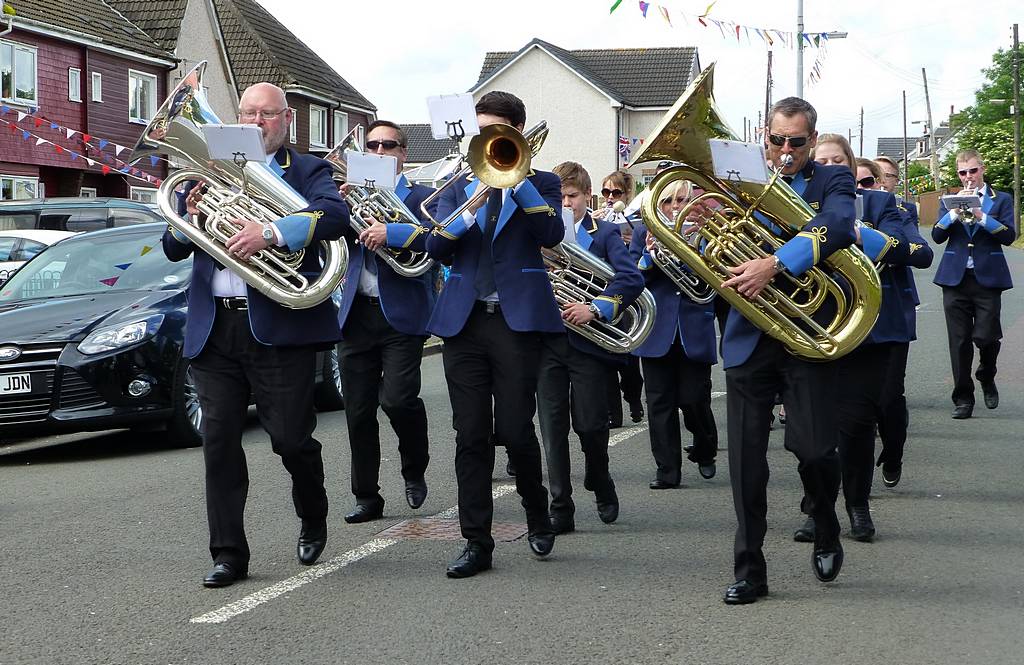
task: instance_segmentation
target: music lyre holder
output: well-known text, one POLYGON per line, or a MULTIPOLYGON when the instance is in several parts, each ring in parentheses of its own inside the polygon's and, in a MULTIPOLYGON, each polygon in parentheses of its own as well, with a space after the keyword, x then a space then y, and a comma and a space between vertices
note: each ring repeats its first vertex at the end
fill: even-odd
POLYGON ((465 138, 466 132, 462 125, 462 120, 461 118, 455 121, 445 121, 447 131, 449 138, 454 142, 454 151, 461 154, 461 141, 465 138))

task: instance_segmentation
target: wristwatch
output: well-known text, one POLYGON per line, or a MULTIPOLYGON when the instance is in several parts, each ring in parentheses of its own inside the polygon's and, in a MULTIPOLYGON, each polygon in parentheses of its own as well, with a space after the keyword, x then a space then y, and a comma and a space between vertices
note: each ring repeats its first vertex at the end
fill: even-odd
POLYGON ((774 263, 774 269, 776 274, 778 274, 786 271, 786 266, 782 263, 780 259, 777 255, 773 255, 774 263))
POLYGON ((588 306, 588 310, 594 315, 596 319, 601 319, 602 317, 600 310, 592 301, 588 306))
POLYGON ((262 237, 269 245, 274 244, 275 236, 273 228, 271 224, 267 223, 262 225, 262 237))

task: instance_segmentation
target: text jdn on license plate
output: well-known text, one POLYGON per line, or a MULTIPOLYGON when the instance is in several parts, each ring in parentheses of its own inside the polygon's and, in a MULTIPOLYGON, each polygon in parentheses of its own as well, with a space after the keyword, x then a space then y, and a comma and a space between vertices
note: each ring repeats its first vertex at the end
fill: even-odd
POLYGON ((31 392, 31 373, 23 373, 21 374, 10 374, 0 375, 0 394, 6 394, 27 393, 31 392))

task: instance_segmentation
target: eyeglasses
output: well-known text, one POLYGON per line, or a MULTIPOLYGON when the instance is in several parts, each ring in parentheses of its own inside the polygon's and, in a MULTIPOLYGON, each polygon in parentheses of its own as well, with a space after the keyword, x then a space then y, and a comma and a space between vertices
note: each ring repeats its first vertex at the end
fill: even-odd
POLYGON ((769 134, 769 140, 773 146, 783 147, 787 141, 792 148, 798 148, 803 146, 808 142, 809 136, 795 137, 772 134, 769 134))
POLYGON ((392 140, 371 140, 366 142, 367 150, 374 151, 381 147, 388 151, 393 150, 401 146, 400 142, 392 140))
POLYGON ((972 175, 976 174, 979 170, 979 167, 973 167, 971 168, 958 170, 958 174, 961 176, 965 176, 969 174, 972 175))
POLYGON ((857 181, 858 185, 862 188, 867 189, 874 187, 876 180, 874 176, 867 176, 857 181))
POLYGON ((277 111, 268 111, 264 110, 252 111, 239 111, 239 118, 248 121, 255 120, 258 116, 267 121, 272 121, 276 119, 289 109, 282 109, 277 111))
POLYGON ((613 195, 616 197, 620 197, 624 194, 623 190, 617 188, 613 189, 603 188, 601 191, 601 195, 606 198, 613 195))

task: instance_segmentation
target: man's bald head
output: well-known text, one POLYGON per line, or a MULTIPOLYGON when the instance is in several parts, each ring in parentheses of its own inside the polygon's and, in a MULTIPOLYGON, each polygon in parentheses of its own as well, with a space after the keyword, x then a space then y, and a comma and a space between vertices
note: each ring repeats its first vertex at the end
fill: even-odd
POLYGON ((239 108, 239 122, 258 125, 263 133, 265 149, 268 154, 276 153, 285 143, 292 117, 284 91, 277 86, 269 83, 261 82, 251 86, 244 91, 240 99, 239 108))

